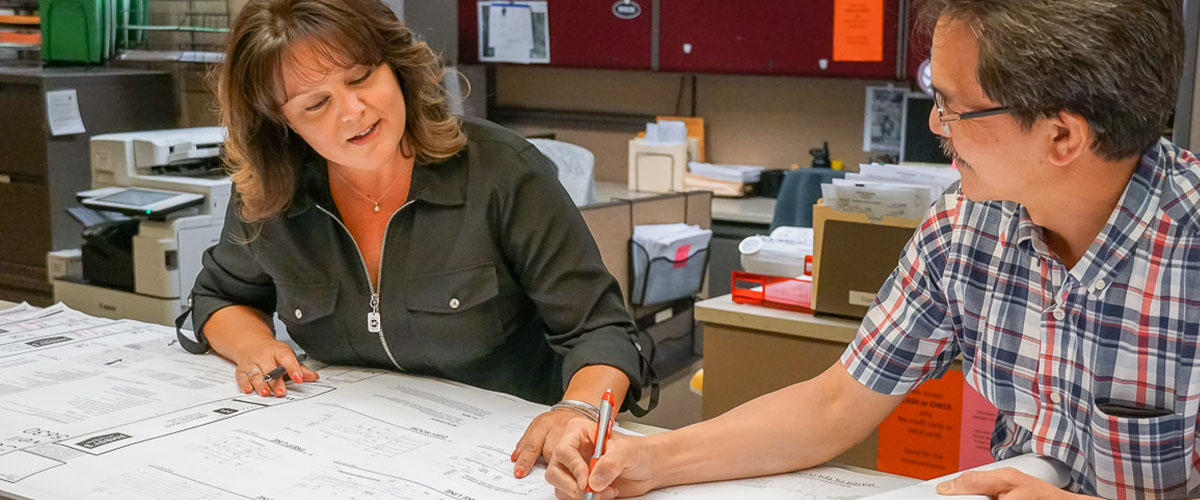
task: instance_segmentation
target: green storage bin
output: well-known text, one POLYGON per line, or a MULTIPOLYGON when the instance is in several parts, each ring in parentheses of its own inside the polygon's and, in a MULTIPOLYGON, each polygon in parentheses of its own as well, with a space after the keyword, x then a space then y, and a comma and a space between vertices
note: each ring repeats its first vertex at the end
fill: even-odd
POLYGON ((105 0, 41 0, 39 6, 42 34, 42 54, 45 61, 52 62, 95 63, 101 62, 105 51, 106 30, 110 16, 105 10, 105 0))

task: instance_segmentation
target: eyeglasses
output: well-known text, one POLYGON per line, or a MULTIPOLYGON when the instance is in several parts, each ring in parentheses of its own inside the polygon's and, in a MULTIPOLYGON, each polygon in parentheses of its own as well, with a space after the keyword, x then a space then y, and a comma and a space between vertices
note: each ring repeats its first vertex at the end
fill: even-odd
POLYGON ((934 98, 939 120, 943 127, 944 137, 950 137, 951 133, 948 124, 950 122, 972 119, 995 115, 1008 113, 1013 111, 1010 107, 1002 106, 976 111, 961 113, 955 113, 947 114, 947 108, 943 95, 939 92, 934 92, 934 98))

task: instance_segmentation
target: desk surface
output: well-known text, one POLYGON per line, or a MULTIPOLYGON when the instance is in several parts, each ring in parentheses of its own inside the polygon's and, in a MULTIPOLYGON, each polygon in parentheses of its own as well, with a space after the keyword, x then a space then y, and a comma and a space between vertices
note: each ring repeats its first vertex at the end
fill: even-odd
MULTIPOLYGON (((739 198, 732 198, 714 197, 712 207, 712 219, 719 221, 735 222, 770 225, 773 218, 776 200, 772 198, 759 197, 739 198)), ((598 202, 604 202, 614 198, 632 199, 655 196, 661 193, 650 193, 628 190, 626 184, 606 181, 596 181, 596 198, 598 202)))
POLYGON ((733 302, 731 295, 723 295, 696 303, 695 308, 696 319, 704 322, 789 335, 801 336, 834 342, 847 343, 853 340, 862 321, 828 316, 814 316, 813 314, 733 302))

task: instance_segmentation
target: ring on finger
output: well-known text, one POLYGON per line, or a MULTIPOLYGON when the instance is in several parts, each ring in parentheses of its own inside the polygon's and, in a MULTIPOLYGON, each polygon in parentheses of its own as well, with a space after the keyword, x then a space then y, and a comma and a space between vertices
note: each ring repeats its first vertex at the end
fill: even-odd
POLYGON ((253 368, 247 372, 246 371, 247 376, 251 376, 257 373, 261 373, 261 369, 257 367, 253 368))

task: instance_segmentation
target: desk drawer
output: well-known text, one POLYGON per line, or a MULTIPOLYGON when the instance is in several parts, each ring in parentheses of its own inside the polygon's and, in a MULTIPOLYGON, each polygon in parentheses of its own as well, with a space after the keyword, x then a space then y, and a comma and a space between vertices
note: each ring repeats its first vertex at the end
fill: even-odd
POLYGON ((46 149, 47 137, 44 98, 38 86, 6 83, 0 85, 0 109, 5 114, 0 121, 0 174, 17 174, 42 178, 47 176, 47 156, 46 149))
POLYGON ((0 239, 0 261, 31 267, 44 268, 46 255, 50 248, 50 210, 48 189, 45 185, 29 181, 18 177, 0 174, 0 215, 0 239))

